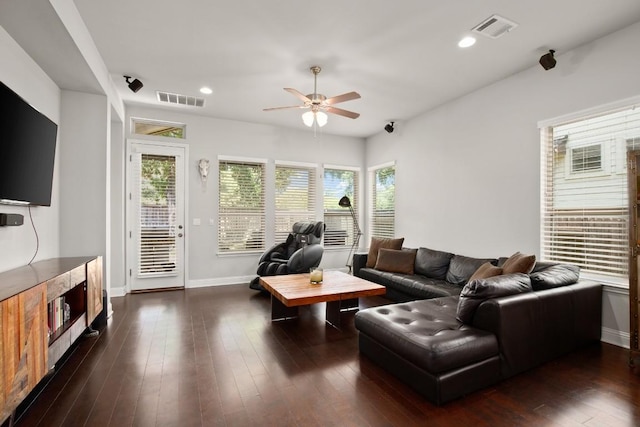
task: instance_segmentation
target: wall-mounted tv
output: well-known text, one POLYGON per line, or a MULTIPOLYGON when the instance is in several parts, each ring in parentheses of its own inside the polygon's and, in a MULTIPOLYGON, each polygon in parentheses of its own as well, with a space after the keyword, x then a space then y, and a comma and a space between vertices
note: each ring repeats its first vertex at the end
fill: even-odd
POLYGON ((54 166, 57 131, 57 125, 30 105, 17 94, 0 81, 0 203, 26 205, 50 206, 54 166))

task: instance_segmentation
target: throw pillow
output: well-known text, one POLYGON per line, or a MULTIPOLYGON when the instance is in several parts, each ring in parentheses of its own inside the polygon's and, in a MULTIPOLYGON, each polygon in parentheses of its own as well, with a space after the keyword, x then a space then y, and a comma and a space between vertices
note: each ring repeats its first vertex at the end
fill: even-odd
POLYGON ((529 274, 533 269, 535 265, 536 259, 535 255, 525 255, 519 252, 516 252, 510 257, 506 260, 502 266, 503 274, 507 274, 520 273, 529 274))
POLYGON ((367 259, 366 268, 374 268, 376 264, 377 260, 378 252, 380 248, 390 249, 394 249, 398 250, 402 249, 404 238, 393 239, 385 238, 378 238, 372 237, 369 252, 367 259))
POLYGON ((472 275, 468 280, 471 281, 477 279, 484 279, 492 277, 502 275, 503 269, 495 266, 488 262, 481 265, 472 275))
POLYGON ((376 270, 398 273, 409 274, 414 274, 414 266, 417 249, 405 250, 398 250, 381 248, 378 252, 377 261, 375 267, 376 270))
POLYGON ((485 279, 478 279, 468 282, 462 290, 458 303, 456 315, 457 319, 463 323, 471 324, 476 310, 481 303, 488 299, 523 293, 532 291, 531 281, 528 275, 520 273, 497 276, 485 279))

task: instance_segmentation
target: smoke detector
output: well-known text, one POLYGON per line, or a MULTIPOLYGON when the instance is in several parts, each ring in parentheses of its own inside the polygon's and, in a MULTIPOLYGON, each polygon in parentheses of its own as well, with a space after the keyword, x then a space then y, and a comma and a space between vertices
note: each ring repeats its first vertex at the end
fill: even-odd
POLYGON ((472 32, 494 39, 498 38, 509 32, 518 26, 518 24, 497 14, 495 14, 486 19, 472 29, 472 32))

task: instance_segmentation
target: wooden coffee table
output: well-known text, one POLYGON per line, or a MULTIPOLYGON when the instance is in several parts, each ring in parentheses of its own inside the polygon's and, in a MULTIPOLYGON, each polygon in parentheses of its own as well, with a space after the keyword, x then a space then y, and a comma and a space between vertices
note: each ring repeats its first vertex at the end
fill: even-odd
POLYGON ((309 273, 272 276, 265 276, 260 278, 260 284, 271 293, 271 320, 279 320, 298 317, 298 306, 308 305, 322 302, 326 302, 326 321, 337 328, 340 324, 340 309, 350 309, 358 307, 358 298, 366 296, 383 295, 387 292, 385 287, 339 271, 324 271, 323 284, 310 284, 309 273))

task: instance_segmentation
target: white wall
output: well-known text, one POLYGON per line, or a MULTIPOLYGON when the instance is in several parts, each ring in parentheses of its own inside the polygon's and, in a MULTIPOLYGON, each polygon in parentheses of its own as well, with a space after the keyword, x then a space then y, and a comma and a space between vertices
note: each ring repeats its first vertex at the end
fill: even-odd
MULTIPOLYGON (((363 139, 328 135, 319 132, 315 138, 311 129, 295 130, 229 120, 208 118, 191 114, 185 114, 179 109, 171 111, 133 106, 127 107, 127 127, 133 117, 185 123, 190 158, 188 166, 189 192, 188 217, 186 228, 188 239, 188 287, 247 282, 255 275, 259 254, 231 256, 217 254, 217 160, 219 155, 267 159, 273 164, 273 160, 281 160, 361 167, 364 174, 364 162, 365 144, 363 139), (209 159, 211 164, 209 178, 206 185, 201 184, 196 162, 202 158, 209 159), (192 226, 194 217, 201 220, 201 226, 192 226), (213 219, 214 226, 209 225, 209 219, 213 219)), ((326 250, 321 265, 326 268, 337 268, 344 267, 349 248, 345 250, 326 250)), ((320 216, 323 209, 319 208, 320 216)))
POLYGON ((60 154, 61 186, 64 190, 61 194, 60 231, 62 237, 60 244, 62 256, 105 255, 104 263, 108 265, 106 254, 106 237, 107 209, 106 205, 107 177, 108 136, 110 131, 109 114, 110 107, 106 96, 64 90, 62 94, 61 110, 62 114, 62 123, 59 134, 64 141, 60 154))
MULTIPOLYGON (((396 235, 406 237, 406 246, 424 246, 472 256, 507 256, 518 250, 539 255, 540 215, 540 140, 537 122, 627 98, 640 94, 638 42, 640 38, 640 22, 627 28, 566 53, 556 55, 558 64, 554 70, 546 71, 536 64, 537 58, 532 57, 532 68, 446 104, 404 123, 398 123, 396 132, 392 134, 381 133, 367 140, 367 165, 396 160, 396 235)), ((603 327, 621 333, 628 343, 628 299, 605 292, 603 327)))
MULTIPOLYGON (((60 89, 9 35, 1 26, 0 28, 0 80, 54 122, 60 124, 60 89)), ((36 247, 36 238, 29 219, 28 209, 23 207, 0 205, 0 213, 15 213, 24 215, 24 225, 17 227, 0 227, 0 271, 4 271, 27 264, 35 253, 36 247)), ((60 207, 59 194, 59 155, 61 142, 60 133, 58 133, 52 200, 51 207, 33 207, 31 210, 40 241, 40 247, 36 260, 59 256, 59 211, 60 207)))

